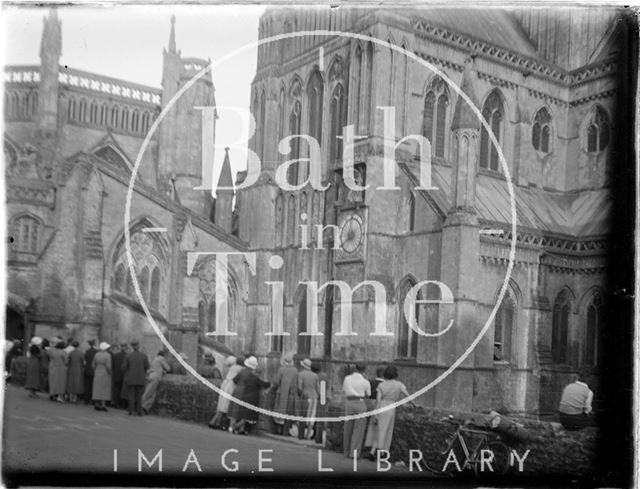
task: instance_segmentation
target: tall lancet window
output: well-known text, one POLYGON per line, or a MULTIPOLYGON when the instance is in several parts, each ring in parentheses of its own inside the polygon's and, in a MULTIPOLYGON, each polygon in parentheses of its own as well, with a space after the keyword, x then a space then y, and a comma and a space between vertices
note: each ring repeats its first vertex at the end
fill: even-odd
MULTIPOLYGON (((482 112, 484 118, 490 127, 498 143, 502 142, 502 133, 504 117, 504 110, 502 101, 498 93, 495 89, 485 101, 482 112)), ((489 137, 489 135, 483 125, 481 131, 480 154, 480 167, 496 171, 500 171, 499 157, 497 149, 489 137)))
POLYGON ((546 107, 542 107, 535 115, 532 130, 532 144, 535 149, 543 153, 549 153, 551 150, 551 116, 546 107))

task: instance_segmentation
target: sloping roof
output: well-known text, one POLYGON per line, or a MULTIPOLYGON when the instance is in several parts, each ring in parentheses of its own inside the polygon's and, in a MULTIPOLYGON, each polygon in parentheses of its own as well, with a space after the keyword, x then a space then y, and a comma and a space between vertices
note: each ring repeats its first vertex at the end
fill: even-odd
POLYGON ((414 9, 414 13, 426 22, 446 28, 451 31, 529 56, 539 58, 538 54, 529 39, 508 11, 489 7, 475 8, 471 7, 459 8, 432 8, 414 9))
MULTIPOLYGON (((607 235, 610 231, 610 217, 612 209, 611 193, 606 189, 593 190, 571 193, 553 192, 538 188, 514 186, 516 209, 517 225, 542 232, 577 237, 607 235)), ((476 208, 480 219, 489 222, 511 225, 510 201, 506 180, 485 175, 478 175, 476 189, 476 208)), ((440 214, 446 214, 451 206, 451 167, 433 163, 432 168, 433 183, 439 190, 426 192, 425 198, 438 208, 440 214)))

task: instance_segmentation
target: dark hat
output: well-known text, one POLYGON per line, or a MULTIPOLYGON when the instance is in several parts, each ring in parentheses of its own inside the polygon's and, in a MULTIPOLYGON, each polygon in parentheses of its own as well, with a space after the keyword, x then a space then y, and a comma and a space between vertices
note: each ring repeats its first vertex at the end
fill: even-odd
POLYGON ((88 339, 88 343, 90 346, 94 346, 96 341, 95 339, 90 339, 89 341, 88 339))
POLYGON ((132 347, 136 347, 139 346, 139 342, 138 340, 134 340, 130 342, 132 347))

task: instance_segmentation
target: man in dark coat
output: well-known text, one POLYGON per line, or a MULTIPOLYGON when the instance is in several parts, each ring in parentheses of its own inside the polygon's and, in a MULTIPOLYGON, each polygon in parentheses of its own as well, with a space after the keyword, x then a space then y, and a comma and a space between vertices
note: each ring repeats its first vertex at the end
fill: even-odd
POLYGON ((85 353, 84 382, 84 401, 86 405, 92 402, 92 395, 94 372, 93 363, 93 359, 98 350, 95 347, 95 340, 88 340, 89 347, 85 353))
POLYGON ((148 358, 145 354, 139 351, 139 342, 134 340, 131 344, 133 351, 126 356, 123 362, 122 369, 124 376, 123 380, 128 387, 128 414, 131 415, 135 412, 137 415, 142 416, 142 408, 141 404, 143 391, 146 383, 146 373, 150 366, 148 358))
POLYGON ((123 408, 125 400, 121 398, 122 387, 124 375, 122 367, 127 354, 126 352, 127 344, 121 344, 119 351, 112 355, 112 405, 117 408, 123 408))

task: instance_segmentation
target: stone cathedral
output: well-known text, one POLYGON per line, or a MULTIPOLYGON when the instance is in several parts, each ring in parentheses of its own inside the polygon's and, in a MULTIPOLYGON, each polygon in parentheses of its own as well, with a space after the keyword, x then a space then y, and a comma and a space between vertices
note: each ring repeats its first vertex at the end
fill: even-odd
MULTIPOLYGON (((615 168, 615 100, 619 93, 619 14, 615 9, 525 10, 386 9, 313 7, 268 9, 260 19, 260 40, 282 33, 323 30, 357 33, 362 37, 302 35, 260 45, 249 104, 257 126, 249 147, 262 161, 257 182, 236 192, 218 190, 216 198, 196 188, 201 180, 201 115, 193 106, 215 106, 215 91, 210 74, 197 81, 163 119, 145 151, 134 184, 129 228, 136 281, 154 319, 175 347, 194 359, 200 346, 256 354, 269 370, 281 355, 290 352, 322 362, 337 396, 344 365, 357 360, 373 365, 395 362, 410 392, 438 380, 462 356, 461 365, 418 400, 426 406, 480 411, 490 409, 535 413, 553 412, 569 373, 588 366, 597 386, 601 334, 606 329, 605 276, 611 205, 609 175, 615 168), (252 253, 256 260, 228 260, 226 295, 218 294, 220 263, 205 254, 189 261, 189 253, 212 251, 252 253), (318 144, 323 192, 312 187, 308 159, 314 147, 310 140, 295 138, 283 146, 282 139, 295 134, 311 135, 318 144), (395 189, 382 189, 385 147, 391 143, 395 160, 395 189), (444 78, 406 55, 405 50, 436 67, 477 106, 487 126, 444 78), (424 156, 419 141, 429 140, 432 189, 419 189, 424 156), (345 174, 343 127, 354 127, 352 177, 345 174), (499 152, 503 152, 516 196, 517 234, 512 233, 510 195, 499 152), (418 301, 412 311, 419 334, 403 312, 408 293, 416 288, 418 301), (276 183, 276 169, 292 158, 285 177, 297 190, 284 190, 276 183), (207 337, 218 328, 225 309, 234 336, 207 337), (501 301, 497 302, 507 271, 512 239, 516 244, 513 269, 501 301), (440 303, 441 290, 423 281, 441 281, 452 291, 453 303, 440 303), (351 305, 351 334, 343 335, 343 311, 351 305), (304 281, 317 281, 320 291, 310 299, 304 281), (371 336, 377 320, 393 335, 371 336), (267 335, 278 320, 287 335, 267 335), (314 315, 321 335, 308 335, 314 315), (347 186, 346 177, 353 178, 362 191, 347 186), (282 257, 283 267, 275 267, 272 256, 282 257), (486 127, 490 127, 501 151, 493 143, 486 127), (371 37, 400 48, 372 42, 371 37)), ((174 24, 164 53, 161 90, 58 65, 62 47, 61 24, 54 11, 44 21, 40 66, 5 67, 5 161, 8 223, 7 334, 99 338, 112 342, 142 339, 148 352, 161 348, 135 293, 124 245, 124 203, 136 158, 149 128, 180 87, 209 62, 184 56, 177 50, 174 24)), ((230 187, 233 179, 227 154, 219 183, 230 187)), ((250 177, 241 171, 236 185, 250 177)))

